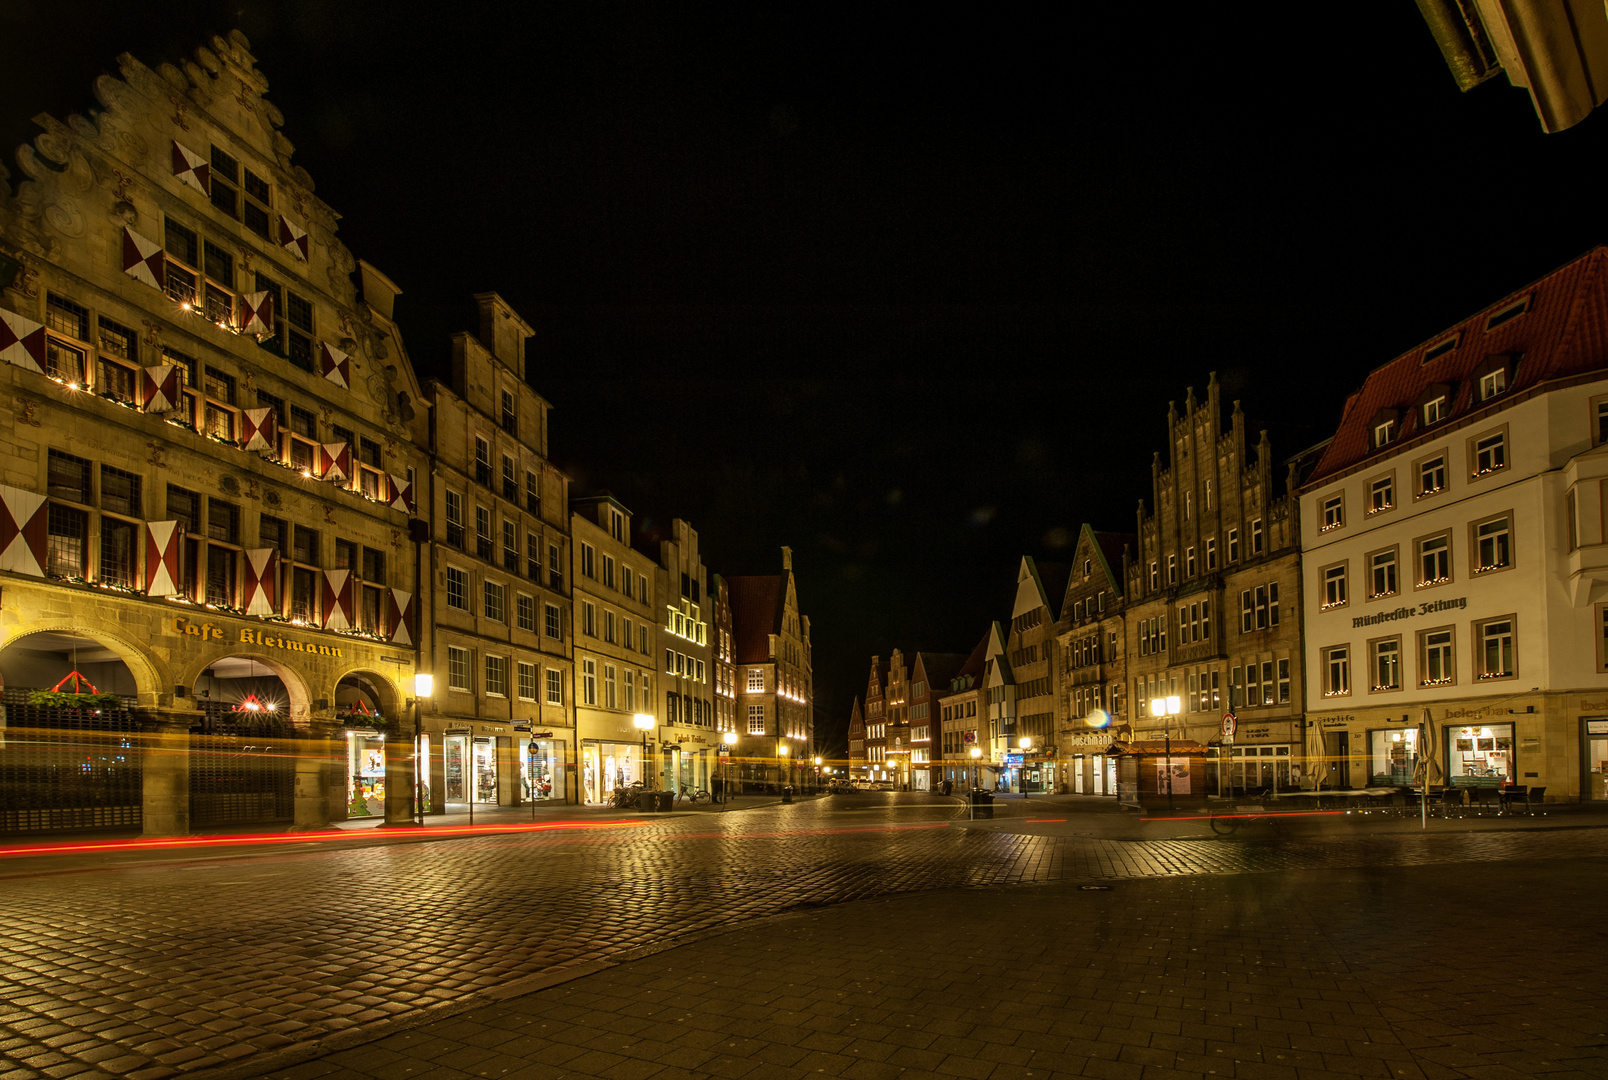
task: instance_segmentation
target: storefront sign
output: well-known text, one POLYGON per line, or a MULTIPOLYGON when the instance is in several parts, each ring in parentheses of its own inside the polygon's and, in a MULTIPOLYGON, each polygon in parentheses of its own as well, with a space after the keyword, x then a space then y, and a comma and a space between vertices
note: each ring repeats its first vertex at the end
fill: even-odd
POLYGON ((1340 716, 1322 718, 1319 722, 1322 727, 1327 728, 1338 727, 1348 725, 1355 721, 1354 715, 1348 714, 1340 716))
POLYGON ((1600 720, 1586 720, 1586 728, 1588 734, 1608 734, 1608 719, 1600 720))
POLYGON ((1608 712, 1608 700, 1598 701, 1581 700, 1579 707, 1582 711, 1608 712))
POLYGON ((1467 605, 1467 597, 1457 597, 1421 603, 1414 607, 1405 606, 1388 611, 1352 618, 1352 628, 1361 628, 1418 616, 1438 613, 1443 611, 1464 609, 1467 605))
MULTIPOLYGON (((283 637, 269 631, 250 628, 238 628, 238 643, 287 651, 339 658, 343 655, 340 647, 283 637)), ((194 636, 210 641, 225 641, 225 629, 208 623, 198 624, 184 617, 176 617, 173 621, 174 632, 189 636, 194 636)))

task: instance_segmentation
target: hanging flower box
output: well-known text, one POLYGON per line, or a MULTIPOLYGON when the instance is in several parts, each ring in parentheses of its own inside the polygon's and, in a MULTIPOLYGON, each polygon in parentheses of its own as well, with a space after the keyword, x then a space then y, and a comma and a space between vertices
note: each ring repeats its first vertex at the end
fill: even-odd
POLYGON ((52 690, 32 690, 28 696, 28 703, 32 706, 45 708, 80 709, 122 709, 123 699, 121 695, 113 693, 77 693, 52 690))

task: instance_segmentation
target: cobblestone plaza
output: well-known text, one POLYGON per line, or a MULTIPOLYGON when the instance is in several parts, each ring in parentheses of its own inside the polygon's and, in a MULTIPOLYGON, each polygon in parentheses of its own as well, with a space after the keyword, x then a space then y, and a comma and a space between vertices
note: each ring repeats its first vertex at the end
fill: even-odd
MULTIPOLYGON (((0 892, 1 1076, 535 1076, 1052 1075, 1399 1076, 1604 1075, 1605 1014, 1595 972, 1602 935, 1595 922, 1608 837, 1591 816, 1415 834, 1383 822, 1213 839, 1179 828, 1151 840, 960 828, 957 804, 924 796, 865 795, 719 814, 466 836, 366 834, 333 842, 8 859, 0 892)), ((1044 801, 1044 811, 1077 822, 1077 809, 1044 801)))

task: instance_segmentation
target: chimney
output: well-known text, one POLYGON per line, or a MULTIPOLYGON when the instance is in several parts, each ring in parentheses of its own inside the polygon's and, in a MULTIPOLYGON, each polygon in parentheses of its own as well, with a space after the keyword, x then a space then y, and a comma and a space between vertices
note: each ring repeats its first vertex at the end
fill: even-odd
POLYGON ((783 569, 787 571, 792 571, 792 551, 790 547, 785 545, 781 547, 783 569))

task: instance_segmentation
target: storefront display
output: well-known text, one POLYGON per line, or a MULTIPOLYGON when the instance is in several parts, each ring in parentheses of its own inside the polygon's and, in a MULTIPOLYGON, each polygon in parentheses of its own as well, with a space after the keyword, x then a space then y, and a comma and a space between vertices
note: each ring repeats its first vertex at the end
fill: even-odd
POLYGON ((1476 726, 1450 726, 1446 727, 1447 773, 1449 780, 1460 777, 1483 778, 1495 778, 1502 784, 1512 783, 1514 774, 1513 761, 1513 725, 1508 723, 1476 726))
POLYGON ((523 797, 528 800, 540 801, 563 798, 562 770, 565 744, 564 740, 546 739, 532 739, 525 743, 524 753, 520 757, 520 778, 523 797))
POLYGON ((640 751, 639 744, 628 744, 588 741, 582 747, 582 792, 587 803, 608 803, 615 788, 627 787, 641 779, 639 764, 640 751))
POLYGON ((480 803, 496 804, 498 800, 498 776, 495 739, 484 737, 476 737, 473 741, 473 760, 475 784, 475 802, 480 803))
POLYGON ((1608 718, 1582 718, 1582 770, 1584 774, 1583 797, 1594 802, 1608 799, 1608 718))
POLYGON ((383 816, 385 791, 384 784, 385 771, 383 739, 377 732, 347 731, 348 817, 383 816))
POLYGON ((463 803, 471 792, 475 804, 497 804, 499 800, 496 740, 490 737, 474 737, 466 735, 448 735, 444 741, 444 768, 446 783, 446 802, 451 803, 463 803))
POLYGON ((467 738, 463 736, 447 736, 444 741, 444 754, 445 794, 447 803, 466 803, 466 789, 465 784, 467 749, 467 738))
POLYGON ((1418 733, 1417 728, 1408 727, 1368 731, 1370 763, 1370 783, 1375 786, 1410 786, 1413 782, 1419 759, 1418 733))

